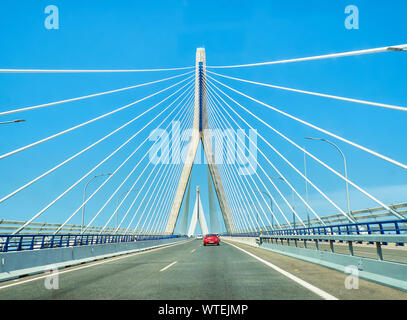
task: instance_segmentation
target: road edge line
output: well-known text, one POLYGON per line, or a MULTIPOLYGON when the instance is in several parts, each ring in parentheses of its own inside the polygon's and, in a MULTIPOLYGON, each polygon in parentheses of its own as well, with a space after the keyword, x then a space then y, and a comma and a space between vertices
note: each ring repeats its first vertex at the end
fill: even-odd
POLYGON ((287 277, 292 280, 309 290, 313 292, 321 297, 326 300, 339 300, 339 299, 332 295, 301 279, 290 273, 271 263, 235 245, 226 241, 223 241, 226 243, 245 253, 266 265, 271 268, 287 277))
POLYGON ((162 272, 168 269, 172 266, 176 264, 178 262, 176 261, 175 261, 171 263, 165 267, 160 270, 159 272, 162 272))

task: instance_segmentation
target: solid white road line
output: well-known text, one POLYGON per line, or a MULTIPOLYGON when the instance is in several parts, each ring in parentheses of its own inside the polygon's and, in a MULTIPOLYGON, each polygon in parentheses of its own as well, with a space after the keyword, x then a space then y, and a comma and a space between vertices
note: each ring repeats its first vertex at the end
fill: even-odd
MULTIPOLYGON (((129 258, 136 255, 139 255, 156 251, 174 246, 191 241, 192 240, 187 240, 185 241, 184 241, 165 246, 149 250, 147 250, 140 252, 136 252, 132 254, 124 255, 119 257, 113 258, 109 258, 106 260, 100 262, 92 263, 88 265, 77 267, 73 266, 74 269, 67 270, 63 271, 58 271, 58 274, 62 274, 66 273, 80 270, 106 263, 114 262, 115 261, 126 258, 129 258)), ((46 275, 39 276, 31 279, 23 280, 19 282, 9 284, 2 286, 0 286, 0 290, 3 289, 21 284, 22 284, 45 278, 51 275, 47 273, 46 275)), ((17 281, 21 279, 19 279, 15 279, 11 281, 17 281)))
POLYGON ((195 252, 196 250, 197 249, 193 249, 192 251, 191 249, 191 253, 195 252))
POLYGON ((161 269, 160 272, 164 271, 171 267, 172 266, 178 262, 176 261, 172 263, 161 269))
POLYGON ((321 297, 326 300, 337 300, 339 299, 335 297, 322 290, 303 280, 282 269, 267 261, 241 248, 231 243, 227 242, 226 243, 247 254, 266 265, 280 273, 299 284, 309 290, 313 292, 321 297))

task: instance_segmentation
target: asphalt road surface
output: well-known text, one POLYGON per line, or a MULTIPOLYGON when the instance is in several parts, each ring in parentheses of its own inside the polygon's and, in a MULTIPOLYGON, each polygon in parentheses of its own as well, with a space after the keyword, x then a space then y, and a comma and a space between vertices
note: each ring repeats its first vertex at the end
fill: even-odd
POLYGON ((139 253, 108 259, 60 270, 57 277, 50 278, 49 274, 37 275, 0 283, 0 299, 12 300, 17 299, 159 299, 169 300, 180 299, 188 300, 201 299, 205 300, 254 299, 356 299, 407 299, 407 293, 369 282, 360 280, 358 289, 349 290, 345 288, 344 282, 346 275, 326 268, 260 249, 240 244, 229 244, 222 241, 220 246, 203 246, 200 240, 191 240, 182 243, 139 253))

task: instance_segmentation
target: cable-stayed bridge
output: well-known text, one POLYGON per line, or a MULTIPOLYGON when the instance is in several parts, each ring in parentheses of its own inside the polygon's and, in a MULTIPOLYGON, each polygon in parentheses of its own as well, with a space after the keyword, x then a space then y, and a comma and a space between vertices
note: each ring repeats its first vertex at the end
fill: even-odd
MULTIPOLYGON (((248 93, 253 86, 336 101, 360 107, 384 110, 403 117, 407 108, 402 106, 281 86, 230 75, 222 72, 291 63, 304 63, 315 60, 350 58, 370 54, 406 54, 407 44, 309 57, 237 65, 207 66, 205 48, 197 48, 195 66, 174 68, 112 70, 0 69, 3 78, 14 74, 47 74, 57 77, 63 74, 153 74, 170 73, 166 77, 115 89, 40 104, 0 110, 2 129, 12 126, 30 126, 23 116, 38 112, 51 112, 72 104, 86 102, 127 92, 137 96, 137 89, 159 86, 155 91, 105 113, 94 113, 85 120, 43 136, 26 135, 24 144, 12 142, 9 147, 5 138, 0 157, 3 171, 14 160, 25 163, 21 185, 4 183, 0 197, 2 217, 0 221, 0 279, 5 281, 0 287, 0 298, 49 298, 48 289, 37 288, 46 270, 60 270, 60 298, 170 298, 182 288, 181 298, 206 298, 205 291, 220 286, 216 298, 305 299, 335 299, 368 298, 371 293, 377 298, 407 297, 401 290, 407 290, 407 253, 405 249, 407 225, 407 203, 387 203, 348 174, 349 160, 342 148, 353 148, 403 174, 407 164, 389 154, 376 150, 374 142, 366 146, 324 126, 302 118, 267 100, 248 93), (186 237, 192 213, 190 201, 191 184, 207 185, 209 232, 221 234, 222 246, 203 249, 201 242, 186 237), (343 169, 337 169, 296 139, 277 122, 268 121, 267 112, 313 132, 313 136, 303 137, 310 142, 328 144, 337 150, 343 169), (320 167, 342 187, 340 198, 331 196, 309 171, 310 164, 320 167), (52 143, 71 135, 81 148, 58 149, 57 157, 52 143), (373 204, 368 208, 352 208, 351 201, 356 193, 373 204), (193 168, 203 157, 208 175, 193 176, 193 168), (105 121, 127 111, 126 121, 115 127, 105 121), (73 292, 71 288, 88 276, 88 286, 73 292), (325 209, 310 199, 310 194, 317 195, 330 209, 325 209), (288 145, 297 152, 284 153, 281 143, 288 145), (94 128, 103 129, 103 134, 93 132, 94 128), (31 165, 32 160, 46 165, 31 165), (86 158, 93 152, 99 157, 86 158), (25 211, 13 220, 19 210, 25 211), (15 282, 10 280, 29 275, 15 282), (40 155, 31 153, 41 149, 40 155), (314 267, 318 274, 309 272, 314 267), (89 134, 93 140, 87 144, 89 134)), ((369 170, 367 165, 351 171, 369 170)), ((195 224, 199 213, 195 212, 195 224)))

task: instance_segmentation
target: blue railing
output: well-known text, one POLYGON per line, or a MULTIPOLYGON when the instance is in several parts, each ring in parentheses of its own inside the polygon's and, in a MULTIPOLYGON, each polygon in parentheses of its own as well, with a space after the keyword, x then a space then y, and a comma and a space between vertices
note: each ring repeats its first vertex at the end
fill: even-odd
MULTIPOLYGON (((372 234, 400 234, 407 231, 407 218, 402 220, 377 221, 369 222, 351 223, 347 224, 333 225, 317 226, 300 228, 272 230, 262 231, 262 235, 349 235, 372 234)), ((228 234, 223 234, 224 236, 247 237, 259 237, 261 232, 257 231, 255 232, 238 233, 228 234)))
POLYGON ((180 235, 133 235, 93 234, 86 234, 82 235, 78 234, 69 234, 53 235, 39 234, 29 235, 25 234, 23 235, 0 235, 0 252, 6 252, 28 250, 35 250, 51 248, 72 247, 78 246, 102 244, 117 243, 126 243, 138 241, 155 240, 184 237, 180 235))

